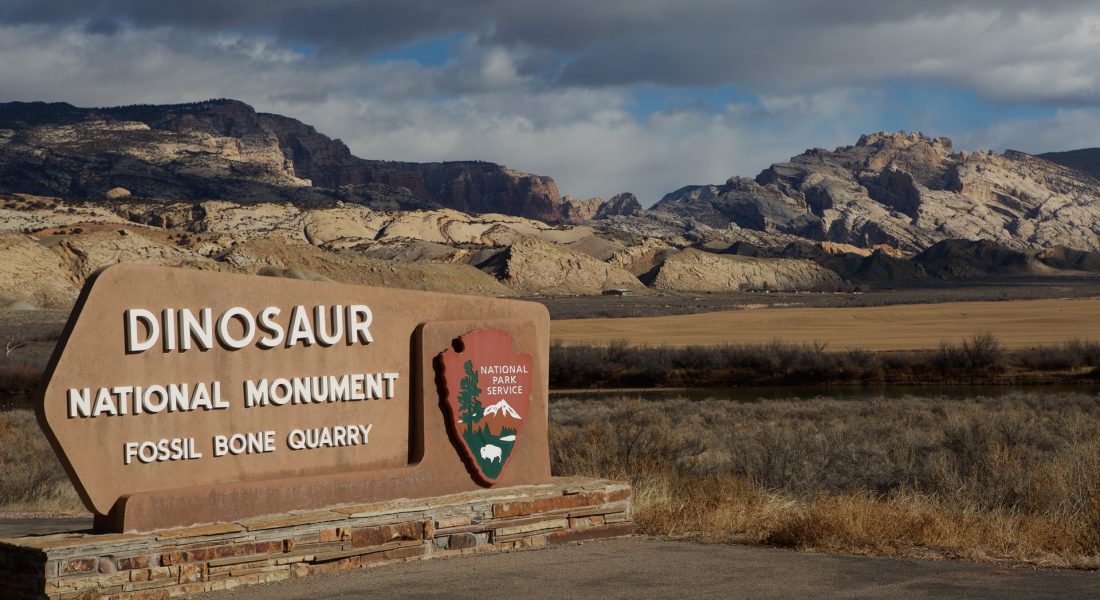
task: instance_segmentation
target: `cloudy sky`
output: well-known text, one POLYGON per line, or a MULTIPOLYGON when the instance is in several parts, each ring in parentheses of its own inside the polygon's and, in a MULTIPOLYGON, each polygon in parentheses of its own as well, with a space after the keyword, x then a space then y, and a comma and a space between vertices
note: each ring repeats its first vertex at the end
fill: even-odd
POLYGON ((646 205, 683 184, 722 182, 733 174, 747 175, 808 148, 852 144, 862 132, 905 129, 953 138, 958 149, 1014 148, 1032 152, 1100 146, 1100 5, 1099 1, 947 0, 394 0, 376 1, 332 0, 0 0, 0 100, 63 100, 81 106, 182 102, 223 96, 243 100, 261 110, 294 116, 345 142, 361 157, 424 161, 480 158, 556 178, 562 192, 585 198, 633 190, 646 205))

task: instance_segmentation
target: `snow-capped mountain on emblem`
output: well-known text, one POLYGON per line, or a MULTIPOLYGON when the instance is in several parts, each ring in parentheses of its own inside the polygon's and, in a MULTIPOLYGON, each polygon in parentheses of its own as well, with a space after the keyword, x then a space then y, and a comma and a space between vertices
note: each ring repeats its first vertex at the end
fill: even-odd
POLYGON ((522 418, 511 406, 506 400, 502 399, 497 403, 483 409, 483 414, 489 416, 497 416, 500 412, 499 416, 522 420, 522 418))

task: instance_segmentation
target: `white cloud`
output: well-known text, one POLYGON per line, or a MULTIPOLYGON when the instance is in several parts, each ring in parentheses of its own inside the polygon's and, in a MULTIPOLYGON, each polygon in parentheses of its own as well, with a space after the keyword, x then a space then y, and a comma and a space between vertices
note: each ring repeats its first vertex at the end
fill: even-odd
POLYGON ((833 99, 827 109, 815 103, 811 110, 785 109, 780 118, 734 104, 718 115, 696 110, 672 110, 640 118, 627 111, 631 98, 623 92, 578 89, 490 94, 474 103, 468 98, 388 103, 358 103, 353 106, 285 107, 318 124, 355 112, 355 118, 341 123, 342 136, 359 156, 416 160, 481 159, 504 163, 518 169, 553 176, 563 192, 584 197, 599 195, 605 198, 622 191, 636 192, 644 203, 652 203, 668 192, 687 184, 721 183, 734 174, 752 175, 773 162, 783 160, 811 145, 840 145, 853 142, 868 125, 858 118, 839 120, 834 117, 854 113, 873 114, 861 101, 877 96, 850 91, 824 94, 833 99))
POLYGON ((1100 146, 1100 109, 1079 109, 1061 109, 1049 116, 1008 119, 974 131, 964 132, 956 136, 957 145, 964 148, 1002 150, 1013 149, 1034 154, 1100 146))
MULTIPOLYGON (((732 22, 734 31, 714 42, 708 28, 656 44, 657 50, 683 46, 672 56, 699 71, 718 71, 720 81, 742 78, 759 86, 757 101, 732 103, 716 113, 691 105, 642 117, 635 114, 630 86, 563 84, 524 66, 545 59, 540 39, 510 42, 505 34, 519 26, 503 22, 493 34, 468 34, 445 64, 429 68, 410 60, 370 61, 307 52, 275 34, 188 30, 169 26, 120 28, 112 35, 93 34, 81 25, 0 25, 0 85, 8 99, 67 101, 80 105, 170 103, 218 97, 238 98, 260 109, 297 118, 346 143, 363 158, 423 161, 482 159, 555 178, 562 192, 584 197, 633 191, 647 204, 684 184, 721 183, 733 174, 749 176, 810 146, 831 147, 850 143, 874 128, 891 108, 877 81, 906 75, 945 82, 1003 99, 1096 101, 1100 54, 1097 19, 1075 13, 1022 14, 1010 19, 989 9, 902 18, 888 15, 858 27, 841 22, 790 23, 790 32, 732 22)), ((1100 116, 1093 108, 1067 108, 1048 119, 1019 119, 964 133, 957 147, 1015 147, 1036 152, 1098 144, 1100 116)), ((607 37, 608 48, 637 49, 635 38, 667 21, 651 1, 633 15, 641 30, 593 28, 590 38, 607 37)), ((616 64, 617 52, 600 46, 592 52, 616 64)), ((651 78, 661 80, 668 65, 657 60, 651 78)))

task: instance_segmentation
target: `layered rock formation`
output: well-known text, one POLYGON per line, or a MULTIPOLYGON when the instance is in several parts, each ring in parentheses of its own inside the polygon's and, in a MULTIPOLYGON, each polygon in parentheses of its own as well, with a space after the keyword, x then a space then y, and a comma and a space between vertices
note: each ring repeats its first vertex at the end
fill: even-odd
POLYGON ((1095 182, 1081 173, 1048 160, 1012 151, 999 155, 989 152, 953 152, 950 140, 903 133, 880 133, 862 136, 856 145, 829 150, 814 149, 765 170, 754 179, 734 177, 721 186, 690 186, 669 194, 654 206, 649 213, 669 213, 686 222, 722 229, 731 226, 816 240, 846 243, 866 248, 881 244, 917 253, 944 239, 986 239, 1011 248, 1048 247, 1060 244, 1087 250, 1100 250, 1100 191, 1095 182))
POLYGON ((346 145, 291 117, 260 113, 232 99, 187 104, 84 109, 61 103, 0 103, 0 191, 83 199, 231 200, 236 202, 287 201, 300 206, 330 205, 338 201, 361 204, 380 211, 453 209, 472 214, 507 214, 554 223, 600 222, 603 233, 634 244, 647 237, 659 237, 675 245, 692 244, 731 228, 865 247, 880 245, 917 253, 944 239, 986 239, 1013 248, 1042 248, 1060 244, 1085 250, 1100 250, 1100 192, 1095 178, 1100 171, 1100 151, 1093 149, 1034 156, 1010 151, 1005 154, 954 152, 950 140, 903 133, 879 133, 862 136, 855 145, 832 150, 812 149, 749 178, 734 177, 721 185, 688 186, 667 195, 648 212, 627 192, 605 201, 561 197, 553 180, 485 162, 412 163, 360 159, 346 145))
POLYGON ((1100 273, 1100 254, 1058 246, 1043 250, 1009 248, 989 241, 945 240, 912 257, 888 247, 871 249, 744 229, 704 230, 692 241, 685 237, 649 237, 631 243, 628 236, 608 236, 602 228, 549 225, 538 221, 501 215, 472 216, 455 210, 382 212, 355 205, 313 208, 284 203, 98 201, 74 204, 52 199, 22 196, 0 200, 0 302, 22 301, 38 306, 64 306, 72 302, 84 280, 101 267, 123 261, 397 287, 499 296, 510 295, 598 294, 613 287, 644 291, 644 284, 665 292, 844 289, 844 281, 875 284, 961 278, 1100 273))
POLYGON ((668 257, 658 266, 641 278, 657 289, 676 291, 727 291, 760 290, 784 291, 803 290, 832 291, 839 288, 843 282, 835 273, 809 260, 774 258, 762 258, 728 254, 722 255, 688 249, 668 257))
POLYGON ((64 257, 41 243, 35 237, 15 232, 2 232, 0 236, 0 298, 5 306, 14 301, 21 301, 34 306, 66 306, 75 300, 77 279, 64 257))
POLYGON ((560 294, 597 294, 606 289, 628 289, 637 290, 644 287, 637 278, 625 270, 582 253, 570 250, 535 237, 525 237, 513 243, 506 249, 479 266, 515 288, 525 293, 560 294))
POLYGON ((626 192, 615 195, 607 201, 600 204, 593 215, 595 219, 605 219, 615 216, 639 216, 644 212, 641 204, 637 198, 633 193, 626 192))
POLYGON ((477 294, 597 294, 609 288, 654 289, 672 292, 840 289, 850 283, 873 284, 981 277, 1041 276, 1100 272, 1100 183, 1089 175, 1093 151, 1035 157, 1010 150, 1004 154, 954 152, 948 139, 885 132, 864 136, 853 146, 806 152, 750 178, 733 177, 722 185, 684 186, 645 211, 632 193, 622 193, 608 200, 559 197, 553 181, 488 163, 468 162, 422 164, 362 160, 345 146, 295 119, 258 113, 238 101, 213 101, 186 105, 82 109, 63 104, 0 104, 0 300, 55 306, 71 302, 83 281, 98 268, 124 261, 477 294), (4 193, 3 188, 46 192, 60 198, 4 193))
POLYGON ((600 198, 594 198, 583 200, 566 195, 561 198, 561 221, 569 223, 582 223, 593 219, 604 203, 600 198))
POLYGON ((444 206, 472 213, 504 213, 560 223, 565 215, 554 180, 485 162, 408 163, 361 159, 352 155, 346 145, 317 132, 314 128, 289 117, 258 113, 244 103, 225 99, 191 104, 85 109, 62 103, 0 103, 0 190, 76 199, 103 198, 109 190, 121 187, 140 198, 179 199, 287 200, 302 203, 330 202, 335 199, 359 202, 381 209, 418 209, 444 206))
MULTIPOLYGON (((593 235, 584 227, 554 227, 538 221, 500 215, 477 217, 451 210, 400 212, 376 212, 361 206, 306 208, 287 203, 244 204, 222 201, 193 203, 123 202, 67 203, 54 199, 24 196, 0 199, 0 299, 24 301, 37 306, 66 306, 72 302, 86 278, 99 269, 122 261, 301 278, 323 278, 343 282, 483 295, 505 296, 534 289, 529 285, 513 288, 474 266, 507 249, 513 241, 537 237, 552 249, 593 235)), ((571 274, 583 282, 587 277, 584 264, 571 274)), ((606 270, 605 264, 595 260, 599 272, 606 270)))

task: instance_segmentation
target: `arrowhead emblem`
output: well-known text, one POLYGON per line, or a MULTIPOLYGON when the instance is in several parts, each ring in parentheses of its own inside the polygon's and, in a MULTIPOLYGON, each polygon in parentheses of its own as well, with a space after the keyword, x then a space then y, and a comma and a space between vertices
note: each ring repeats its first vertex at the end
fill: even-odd
POLYGON ((440 355, 441 379, 443 383, 444 407, 449 430, 456 446, 477 479, 490 486, 499 479, 512 454, 528 416, 531 401, 533 360, 531 355, 515 351, 510 333, 497 329, 479 329, 463 335, 455 341, 453 349, 448 349, 440 355))

